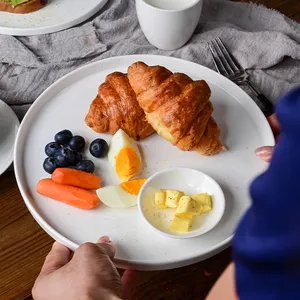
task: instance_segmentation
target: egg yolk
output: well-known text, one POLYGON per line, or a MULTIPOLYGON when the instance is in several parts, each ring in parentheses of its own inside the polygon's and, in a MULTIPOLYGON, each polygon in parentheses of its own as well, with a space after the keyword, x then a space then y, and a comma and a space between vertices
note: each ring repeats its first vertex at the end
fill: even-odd
POLYGON ((131 194, 136 195, 138 195, 140 190, 144 183, 145 183, 146 179, 138 179, 136 180, 128 181, 121 184, 121 187, 126 191, 131 194))
POLYGON ((141 164, 140 160, 137 154, 132 148, 128 147, 123 147, 116 157, 116 172, 122 181, 122 178, 126 180, 132 176, 133 176, 139 171, 141 164))

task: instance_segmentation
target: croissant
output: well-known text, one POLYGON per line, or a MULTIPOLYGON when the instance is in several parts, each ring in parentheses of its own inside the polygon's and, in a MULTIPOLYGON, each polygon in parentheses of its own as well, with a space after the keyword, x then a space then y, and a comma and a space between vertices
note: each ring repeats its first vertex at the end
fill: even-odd
POLYGON ((99 86, 97 95, 91 104, 89 111, 85 119, 87 125, 97 132, 114 134, 118 129, 122 129, 131 137, 136 140, 140 140, 145 138, 154 132, 154 131, 150 124, 146 120, 144 112, 137 102, 136 96, 130 85, 126 74, 115 72, 106 77, 105 82, 99 86))
POLYGON ((181 73, 173 73, 161 66, 149 66, 142 62, 136 62, 128 68, 128 78, 131 85, 137 96, 137 99, 142 109, 145 111, 147 120, 157 132, 157 133, 180 149, 185 151, 194 150, 199 152, 204 155, 213 155, 220 151, 225 149, 220 140, 220 130, 217 124, 211 115, 213 111, 213 106, 209 100, 211 93, 210 88, 204 80, 194 81, 186 75, 181 73))

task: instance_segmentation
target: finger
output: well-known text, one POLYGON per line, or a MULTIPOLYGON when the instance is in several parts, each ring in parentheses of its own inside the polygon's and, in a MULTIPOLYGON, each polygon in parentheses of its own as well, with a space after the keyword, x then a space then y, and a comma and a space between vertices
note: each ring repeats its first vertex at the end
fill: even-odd
POLYGON ((280 126, 279 122, 275 113, 273 114, 272 115, 268 117, 268 121, 273 132, 276 137, 280 132, 280 126))
POLYGON ((123 292, 123 296, 125 300, 130 299, 132 299, 138 283, 139 273, 138 271, 134 270, 125 270, 125 271, 122 277, 123 292))
POLYGON ((274 147, 270 146, 263 146, 265 147, 261 147, 257 149, 256 150, 255 152, 257 156, 258 156, 263 160, 267 162, 270 162, 271 158, 273 153, 274 147))
POLYGON ((44 264, 40 273, 40 275, 46 275, 51 273, 62 267, 68 263, 70 259, 70 257, 71 251, 66 247, 62 245, 57 242, 56 241, 53 245, 51 250, 47 256, 45 260, 44 264))
POLYGON ((111 259, 114 258, 116 251, 115 245, 112 243, 108 236, 102 236, 98 241, 96 245, 102 249, 111 259))

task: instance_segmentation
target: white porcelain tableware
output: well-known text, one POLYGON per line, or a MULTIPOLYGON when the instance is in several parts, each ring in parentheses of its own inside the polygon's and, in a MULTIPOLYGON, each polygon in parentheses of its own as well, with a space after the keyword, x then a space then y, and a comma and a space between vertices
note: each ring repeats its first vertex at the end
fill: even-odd
POLYGON ((177 238, 181 239, 192 238, 202 235, 206 233, 216 226, 223 216, 225 208, 225 198, 222 190, 218 183, 209 176, 202 172, 197 170, 186 168, 172 168, 158 172, 151 176, 144 184, 139 194, 138 201, 138 206, 140 214, 142 217, 151 228, 157 232, 171 238, 177 238), (203 193, 207 193, 212 196, 213 207, 211 211, 205 214, 193 217, 192 226, 189 232, 181 233, 170 229, 170 223, 174 216, 175 209, 157 209, 154 204, 155 194, 159 189, 165 189, 178 190, 184 192, 185 195, 191 195, 203 193))
POLYGON ((41 94, 31 107, 20 126, 15 149, 15 171, 19 189, 30 212, 44 230, 55 239, 73 250, 86 241, 95 242, 100 236, 107 235, 117 244, 115 263, 120 267, 130 267, 142 270, 168 269, 182 266, 203 260, 222 250, 230 244, 234 230, 240 218, 250 204, 248 189, 251 180, 266 168, 267 164, 255 156, 254 150, 261 145, 274 145, 274 137, 266 119, 251 98, 240 88, 232 82, 214 71, 200 65, 171 57, 152 55, 132 55, 105 59, 78 69, 57 81, 41 94), (214 106, 214 116, 221 129, 221 138, 228 150, 215 156, 203 156, 195 152, 182 152, 156 134, 138 143, 143 161, 143 170, 141 177, 148 178, 156 172, 173 167, 185 167, 200 170, 216 180, 222 189, 226 200, 225 212, 220 222, 211 230, 202 236, 184 240, 167 238, 155 232, 140 218, 137 206, 126 209, 113 209, 101 204, 96 210, 84 211, 36 194, 36 185, 39 180, 50 176, 43 169, 43 162, 45 158, 44 146, 53 139, 55 133, 63 129, 70 129, 75 134, 79 134, 85 137, 87 146, 84 155, 95 162, 96 172, 102 179, 102 186, 119 183, 117 176, 107 159, 96 159, 89 154, 88 144, 97 138, 103 138, 110 144, 111 136, 107 134, 98 134, 85 125, 84 120, 90 105, 97 93, 99 85, 104 82, 106 76, 114 71, 127 72, 128 66, 137 61, 142 61, 150 65, 161 65, 175 72, 184 72, 192 78, 206 80, 212 91, 211 100, 214 106))
POLYGON ((141 27, 148 41, 159 49, 168 50, 173 50, 182 47, 191 37, 199 21, 203 3, 203 0, 136 0, 136 6, 138 19, 141 27))
POLYGON ((10 166, 13 161, 14 144, 19 126, 19 121, 17 117, 11 108, 4 102, 0 99, 0 175, 10 166))
POLYGON ((66 29, 76 25, 86 20, 92 16, 104 6, 107 0, 62 0, 50 0, 45 7, 35 12, 27 14, 16 14, 4 12, 0 12, 0 34, 5 34, 17 36, 22 36, 37 35, 51 33, 66 29))

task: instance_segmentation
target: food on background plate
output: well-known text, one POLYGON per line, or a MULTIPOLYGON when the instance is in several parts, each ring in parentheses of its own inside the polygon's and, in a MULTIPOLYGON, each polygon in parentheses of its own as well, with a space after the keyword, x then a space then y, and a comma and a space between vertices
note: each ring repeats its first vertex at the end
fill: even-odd
POLYGON ((90 148, 89 148, 91 155, 97 158, 101 158, 105 157, 108 153, 109 147, 106 141, 100 138, 95 140, 90 144, 90 148))
POLYGON ((145 138, 154 132, 153 128, 149 124, 146 119, 144 112, 137 102, 135 94, 130 85, 126 74, 115 72, 106 77, 105 82, 100 85, 98 89, 98 94, 91 104, 89 111, 85 119, 86 124, 96 132, 101 133, 106 133, 115 134, 119 129, 123 129, 130 137, 137 141, 145 138))
POLYGON ((86 189, 90 190, 94 190, 99 189, 101 185, 101 181, 100 177, 94 174, 93 174, 78 170, 69 168, 58 168, 53 172, 51 177, 53 181, 59 184, 68 185, 69 185, 86 189))
POLYGON ((174 216, 170 224, 170 228, 176 231, 181 232, 188 232, 192 226, 192 222, 195 217, 208 212, 212 210, 212 199, 210 195, 206 193, 199 194, 193 195, 184 195, 184 193, 180 191, 174 190, 165 190, 161 189, 155 193, 154 202, 154 206, 158 209, 175 208, 174 216))
POLYGON ((142 165, 142 161, 141 157, 140 152, 137 145, 134 140, 129 137, 122 129, 119 129, 113 137, 110 144, 110 148, 108 154, 108 159, 115 171, 121 181, 127 181, 137 175, 142 165))
POLYGON ((213 106, 209 100, 211 95, 211 90, 204 80, 193 81, 190 77, 182 73, 173 73, 164 67, 158 66, 149 66, 142 62, 136 62, 128 68, 128 77, 130 84, 137 96, 138 103, 145 112, 147 120, 152 127, 164 138, 180 149, 185 151, 194 150, 199 152, 204 155, 213 155, 225 149, 220 140, 220 130, 214 119, 212 118, 213 106))
POLYGON ((100 200, 106 205, 112 208, 126 208, 137 205, 137 197, 142 186, 145 183, 146 179, 137 179, 122 183, 118 185, 108 186, 97 190, 97 194, 100 200))
POLYGON ((55 182, 51 179, 47 178, 48 179, 43 179, 38 182, 36 190, 37 190, 37 193, 55 200, 83 209, 88 209, 86 210, 92 209, 98 206, 100 202, 96 194, 91 191, 87 190, 81 188, 68 185, 60 184, 55 182))
POLYGON ((33 12, 38 10, 42 8, 46 5, 48 1, 46 0, 0 0, 0 11, 4 11, 12 13, 16 13, 23 14, 33 12))

